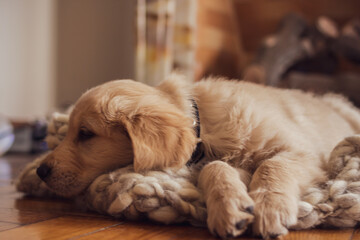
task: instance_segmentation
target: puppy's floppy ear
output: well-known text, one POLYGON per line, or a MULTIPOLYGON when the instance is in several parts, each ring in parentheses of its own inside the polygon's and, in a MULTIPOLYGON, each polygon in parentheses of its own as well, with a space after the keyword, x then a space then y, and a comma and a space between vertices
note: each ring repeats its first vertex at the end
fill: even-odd
POLYGON ((142 170, 159 169, 167 167, 179 167, 185 164, 190 158, 196 144, 196 137, 192 125, 192 120, 188 117, 184 116, 181 112, 173 107, 164 105, 150 110, 145 113, 139 113, 135 115, 127 121, 126 127, 132 141, 134 156, 134 168, 137 172, 142 170))

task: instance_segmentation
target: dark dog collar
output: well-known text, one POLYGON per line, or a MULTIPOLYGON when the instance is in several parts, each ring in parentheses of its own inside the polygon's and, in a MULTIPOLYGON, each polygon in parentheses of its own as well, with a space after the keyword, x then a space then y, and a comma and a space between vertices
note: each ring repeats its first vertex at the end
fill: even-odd
MULTIPOLYGON (((195 164, 197 164, 204 156, 204 152, 203 150, 201 141, 200 140, 197 144, 195 149, 193 153, 192 154, 191 158, 187 163, 186 165, 189 166, 195 164)), ((194 120, 194 128, 198 141, 200 138, 200 119, 198 107, 195 100, 193 98, 192 100, 192 106, 194 110, 195 119, 194 120)))

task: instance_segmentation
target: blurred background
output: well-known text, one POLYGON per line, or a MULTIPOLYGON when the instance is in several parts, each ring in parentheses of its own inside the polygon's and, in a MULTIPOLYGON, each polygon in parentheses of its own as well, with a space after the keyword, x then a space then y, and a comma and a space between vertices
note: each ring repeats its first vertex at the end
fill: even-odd
POLYGON ((290 88, 298 88, 319 93, 331 91, 345 94, 356 104, 360 104, 360 0, 354 0, 185 0, 9 0, 0 0, 0 116, 0 139, 13 128, 20 129, 26 126, 34 133, 34 127, 44 134, 43 124, 35 121, 44 118, 57 109, 64 109, 75 102, 78 97, 89 88, 110 80, 130 78, 155 86, 174 69, 182 71, 190 80, 198 80, 206 76, 215 75, 255 82, 268 85, 290 88))
POLYGON ((73 103, 86 89, 106 81, 119 78, 134 78, 134 28, 135 6, 132 1, 104 0, 106 1, 89 0, 0 0, 0 113, 12 118, 19 119, 44 116, 56 107, 73 103))

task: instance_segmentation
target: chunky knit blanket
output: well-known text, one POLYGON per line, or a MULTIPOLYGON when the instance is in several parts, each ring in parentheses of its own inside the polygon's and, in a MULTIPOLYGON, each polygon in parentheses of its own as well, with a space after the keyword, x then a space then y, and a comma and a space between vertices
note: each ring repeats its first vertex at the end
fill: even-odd
MULTIPOLYGON (((131 165, 97 177, 82 195, 77 197, 76 200, 91 209, 111 216, 135 220, 145 218, 167 224, 187 221, 195 225, 206 226, 206 208, 200 189, 196 187, 198 171, 190 169, 185 166, 179 170, 150 171, 144 174, 135 173, 131 165)), ((337 145, 331 154, 328 166, 326 170, 329 176, 327 180, 309 188, 302 197, 299 206, 298 222, 291 229, 307 229, 322 225, 326 227, 354 227, 360 219, 360 134, 345 139, 337 145)), ((36 175, 36 169, 46 154, 26 166, 16 182, 16 186, 19 191, 35 196, 46 197, 54 195, 36 175)), ((63 139, 67 131, 68 115, 55 113, 49 123, 47 140, 50 148, 55 148, 63 139)))

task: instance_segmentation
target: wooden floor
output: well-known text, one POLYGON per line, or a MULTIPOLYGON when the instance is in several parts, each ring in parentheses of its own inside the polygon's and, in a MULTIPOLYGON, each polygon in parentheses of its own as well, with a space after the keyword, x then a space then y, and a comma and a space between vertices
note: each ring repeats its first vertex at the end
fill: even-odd
MULTIPOLYGON (((8 155, 0 159, 0 240, 23 239, 94 239, 137 239, 215 239, 210 235, 206 229, 192 227, 187 225, 173 226, 168 226, 158 225, 151 223, 142 223, 126 222, 114 219, 94 213, 83 212, 77 209, 70 201, 50 199, 45 199, 26 197, 22 194, 17 192, 12 185, 11 182, 17 175, 23 166, 34 158, 34 156, 22 155, 8 155)), ((332 239, 351 240, 360 239, 360 233, 358 229, 348 229, 344 230, 313 230, 292 232, 281 239, 288 239, 286 240, 299 239, 332 240, 332 239)), ((239 239, 254 239, 249 237, 242 237, 239 239)))

